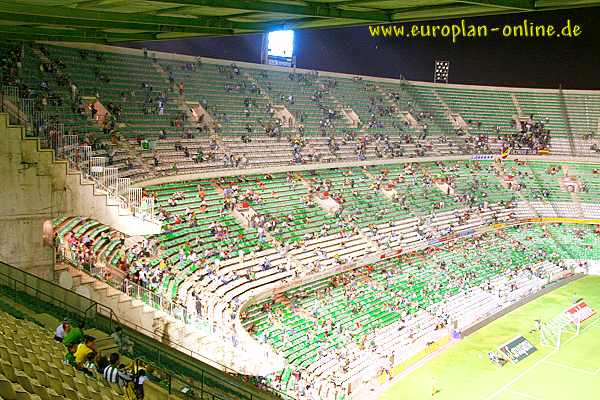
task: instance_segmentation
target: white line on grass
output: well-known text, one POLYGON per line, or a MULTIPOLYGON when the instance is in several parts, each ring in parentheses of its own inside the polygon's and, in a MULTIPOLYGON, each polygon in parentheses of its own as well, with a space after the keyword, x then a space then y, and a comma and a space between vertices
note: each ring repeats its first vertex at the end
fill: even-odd
MULTIPOLYGON (((502 386, 496 391, 486 398, 485 400, 490 400, 494 399, 507 389, 512 385, 520 380, 524 376, 529 372, 545 361, 553 355, 559 351, 556 348, 555 349, 523 371, 510 381, 502 386)), ((600 317, 599 317, 582 329, 581 328, 580 334, 589 329, 593 327, 596 323, 600 321, 600 317)), ((567 344, 579 336, 572 336, 563 343, 567 344)))
POLYGON ((505 390, 510 393, 512 393, 528 399, 537 400, 542 400, 542 399, 532 395, 518 391, 510 389, 505 390))
POLYGON ((579 368, 570 366, 569 365, 557 362, 550 361, 546 361, 543 363, 547 364, 575 371, 579 373, 587 374, 592 376, 596 374, 596 372, 595 371, 591 371, 579 368))

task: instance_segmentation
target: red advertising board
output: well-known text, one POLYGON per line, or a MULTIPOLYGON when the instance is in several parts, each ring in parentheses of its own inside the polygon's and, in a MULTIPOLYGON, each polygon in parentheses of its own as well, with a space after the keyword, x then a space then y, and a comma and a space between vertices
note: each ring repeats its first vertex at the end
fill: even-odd
POLYGON ((585 321, 593 315, 595 314, 595 311, 590 307, 584 301, 580 301, 565 311, 565 313, 569 314, 575 322, 578 318, 581 321, 585 321))

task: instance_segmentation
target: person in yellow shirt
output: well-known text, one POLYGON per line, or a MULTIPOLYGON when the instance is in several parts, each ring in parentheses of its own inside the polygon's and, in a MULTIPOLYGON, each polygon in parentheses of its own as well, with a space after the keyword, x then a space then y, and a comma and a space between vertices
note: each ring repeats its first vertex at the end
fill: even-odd
POLYGON ((96 347, 95 338, 91 336, 86 335, 83 343, 79 344, 76 351, 74 355, 75 356, 75 360, 78 366, 81 366, 86 361, 87 357, 91 352, 95 352, 96 347))

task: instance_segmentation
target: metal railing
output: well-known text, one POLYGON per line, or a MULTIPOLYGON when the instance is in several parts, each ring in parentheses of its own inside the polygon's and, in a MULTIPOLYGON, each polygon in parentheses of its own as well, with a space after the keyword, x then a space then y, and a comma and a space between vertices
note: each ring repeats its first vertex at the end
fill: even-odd
POLYGON ((121 326, 126 334, 134 340, 135 348, 143 351, 153 363, 157 364, 169 375, 191 387, 194 394, 187 398, 196 399, 206 399, 225 400, 233 398, 251 400, 291 399, 269 391, 268 387, 256 388, 246 387, 235 375, 241 375, 230 369, 223 372, 199 360, 200 355, 165 338, 155 339, 156 334, 130 321, 119 319, 112 309, 56 284, 4 263, 0 261, 0 293, 16 302, 25 302, 34 303, 61 320, 66 317, 78 321, 85 321, 87 326, 95 327, 103 331, 113 332, 116 326, 121 326))
POLYGON ((129 296, 133 299, 142 301, 145 304, 157 310, 163 311, 174 318, 184 323, 188 323, 192 322, 186 308, 174 302, 155 290, 144 287, 128 280, 125 272, 109 264, 107 260, 94 260, 92 264, 81 264, 78 259, 77 255, 73 253, 66 245, 60 252, 68 263, 75 268, 83 271, 100 281, 105 283, 129 296))
MULTIPOLYGON (((89 274, 95 278, 128 295, 132 299, 141 301, 156 310, 160 310, 177 320, 187 324, 199 322, 194 315, 189 315, 185 306, 178 304, 170 299, 166 295, 141 286, 126 279, 126 275, 123 271, 108 264, 105 260, 91 264, 80 264, 77 256, 64 246, 59 253, 63 254, 65 260, 73 267, 89 274)), ((233 369, 207 357, 178 343, 157 336, 157 332, 152 332, 132 322, 125 321, 121 324, 129 327, 133 331, 158 340, 172 348, 225 372, 235 375, 244 375, 233 369)), ((205 321, 206 327, 215 338, 224 336, 223 332, 213 326, 212 321, 205 321)), ((292 398, 269 386, 262 385, 263 390, 276 393, 277 398, 290 399, 292 398)))
POLYGON ((153 202, 134 195, 135 188, 129 189, 129 183, 126 190, 116 184, 118 176, 118 170, 114 175, 112 183, 107 182, 107 168, 103 165, 99 167, 101 171, 98 176, 91 173, 91 147, 80 145, 78 136, 66 133, 64 124, 59 122, 40 107, 37 98, 24 98, 20 96, 19 88, 15 86, 1 86, 0 91, 0 111, 9 113, 12 122, 25 125, 27 136, 39 138, 41 148, 54 150, 54 160, 67 161, 70 168, 77 170, 86 178, 92 180, 98 189, 105 191, 109 198, 120 206, 119 212, 128 210, 132 215, 149 222, 158 223, 155 216, 153 202))
POLYGON ((1 90, 0 91, 3 97, 3 99, 5 99, 14 103, 17 103, 19 99, 19 91, 18 87, 14 86, 2 86, 1 90))
MULTIPOLYGON (((38 277, 4 263, 0 261, 0 287, 7 289, 15 301, 19 301, 20 297, 24 295, 37 300, 52 309, 61 310, 65 316, 75 320, 96 322, 95 320, 99 307, 104 307, 93 301, 71 291, 65 289, 49 281, 44 280, 38 277)), ((106 318, 109 320, 109 328, 112 328, 115 316, 109 308, 110 311, 104 310, 106 318)))

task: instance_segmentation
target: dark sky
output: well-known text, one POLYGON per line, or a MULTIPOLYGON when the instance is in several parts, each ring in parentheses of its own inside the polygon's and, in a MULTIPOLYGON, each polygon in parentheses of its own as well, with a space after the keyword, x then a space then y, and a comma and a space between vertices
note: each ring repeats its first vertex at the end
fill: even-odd
MULTIPOLYGON (((434 61, 438 59, 450 60, 450 82, 494 85, 556 88, 561 84, 563 88, 582 89, 600 89, 600 8, 584 8, 541 13, 516 14, 466 19, 467 24, 484 24, 501 27, 505 24, 514 25, 521 23, 525 18, 537 24, 553 24, 561 28, 567 19, 581 26, 582 34, 576 38, 529 38, 509 39, 501 38, 498 33, 490 33, 489 38, 471 38, 459 39, 454 45, 450 38, 413 38, 409 39, 381 38, 375 39, 371 37, 367 26, 345 28, 296 31, 295 48, 298 67, 355 74, 396 78, 401 74, 412 80, 431 81, 434 61)), ((261 34, 243 36, 158 42, 132 45, 132 47, 145 47, 162 51, 251 62, 260 62, 261 34)), ((442 20, 431 24, 461 23, 457 20, 442 20)))

